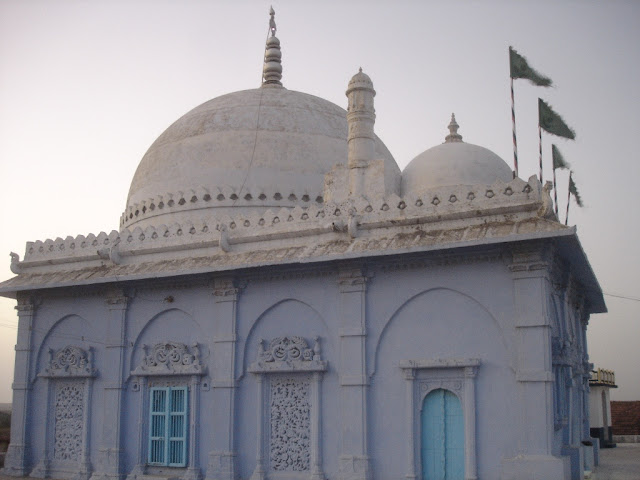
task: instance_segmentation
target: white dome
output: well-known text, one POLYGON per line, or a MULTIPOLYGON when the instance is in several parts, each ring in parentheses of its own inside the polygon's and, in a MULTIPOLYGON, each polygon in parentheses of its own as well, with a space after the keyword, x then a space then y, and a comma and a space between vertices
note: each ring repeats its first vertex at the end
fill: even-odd
POLYGON ((445 143, 429 149, 414 158, 402 172, 402 195, 419 193, 432 188, 444 186, 464 185, 493 184, 499 179, 505 182, 513 180, 513 172, 506 162, 493 152, 483 147, 463 142, 461 136, 457 134, 458 125, 454 122, 456 118, 452 116, 452 122, 449 127, 451 131, 445 143))
MULTIPOLYGON (((132 181, 127 201, 127 207, 121 219, 121 228, 175 223, 195 222, 223 214, 258 209, 305 206, 312 202, 322 202, 324 176, 334 164, 347 162, 347 123, 345 110, 324 99, 279 87, 272 87, 236 92, 213 99, 190 111, 167 129, 151 146, 140 163, 132 181)), ((394 159, 381 141, 376 138, 376 154, 397 169, 394 159)))

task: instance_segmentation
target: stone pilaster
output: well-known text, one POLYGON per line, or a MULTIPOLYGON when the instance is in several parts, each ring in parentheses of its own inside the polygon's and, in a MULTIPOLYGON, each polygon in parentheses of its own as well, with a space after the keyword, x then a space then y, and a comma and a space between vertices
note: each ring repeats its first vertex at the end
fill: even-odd
POLYGON ((371 478, 371 472, 367 441, 367 405, 368 381, 366 359, 366 278, 361 269, 340 270, 338 281, 339 285, 340 363, 339 371, 340 377, 341 433, 342 440, 339 462, 339 479, 344 480, 367 480, 371 478))
POLYGON ((131 299, 120 290, 113 290, 107 295, 106 302, 108 313, 104 360, 101 370, 101 375, 104 382, 103 399, 103 418, 108 420, 103 423, 102 428, 97 466, 91 478, 93 480, 119 479, 123 477, 122 419, 121 415, 124 391, 126 339, 126 329, 127 311, 131 299))
POLYGON ((476 436, 476 405, 475 382, 478 367, 472 366, 464 367, 464 403, 465 441, 465 480, 477 480, 476 436))
POLYGON ((200 388, 201 380, 199 375, 192 375, 191 380, 190 410, 191 412, 189 424, 189 440, 192 445, 188 449, 188 454, 189 458, 187 470, 182 480, 201 480, 202 476, 199 464, 199 435, 200 431, 199 427, 200 419, 200 388))
POLYGON ((517 359, 516 364, 516 379, 518 384, 520 412, 519 423, 518 455, 514 458, 503 460, 501 480, 525 478, 534 466, 536 470, 544 473, 541 478, 556 479, 565 479, 566 459, 552 456, 552 446, 554 422, 552 356, 551 347, 551 321, 548 298, 551 293, 550 277, 551 257, 550 247, 542 242, 531 245, 519 245, 513 248, 513 261, 509 266, 513 276, 517 359))
POLYGON ((406 480, 414 480, 417 478, 415 457, 415 424, 414 417, 415 405, 414 384, 416 376, 413 368, 403 370, 405 382, 405 397, 406 401, 405 410, 405 428, 407 436, 405 442, 407 446, 407 472, 405 476, 406 480))
POLYGON ((13 476, 25 476, 29 473, 28 456, 29 443, 28 445, 29 433, 28 415, 30 407, 31 381, 31 370, 33 359, 33 339, 32 335, 37 307, 40 301, 31 297, 19 296, 16 308, 18 316, 18 328, 17 343, 15 347, 16 357, 14 370, 13 397, 13 407, 11 423, 11 439, 5 459, 4 473, 13 476))
POLYGON ((203 409, 213 418, 213 448, 209 455, 208 467, 206 476, 207 480, 233 480, 236 476, 234 440, 234 434, 236 371, 235 361, 237 338, 236 334, 237 304, 240 293, 240 289, 237 282, 231 278, 220 278, 215 280, 213 289, 214 307, 213 317, 212 378, 213 395, 210 396, 210 403, 203 405, 203 409))

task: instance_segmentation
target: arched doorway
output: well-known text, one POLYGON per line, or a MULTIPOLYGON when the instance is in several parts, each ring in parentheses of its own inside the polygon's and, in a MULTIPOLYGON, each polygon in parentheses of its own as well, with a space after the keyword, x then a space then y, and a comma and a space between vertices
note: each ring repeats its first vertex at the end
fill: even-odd
POLYGON ((431 392, 424 398, 421 415, 421 436, 422 476, 423 480, 464 480, 464 421, 462 408, 459 398, 449 390, 438 389, 431 392))

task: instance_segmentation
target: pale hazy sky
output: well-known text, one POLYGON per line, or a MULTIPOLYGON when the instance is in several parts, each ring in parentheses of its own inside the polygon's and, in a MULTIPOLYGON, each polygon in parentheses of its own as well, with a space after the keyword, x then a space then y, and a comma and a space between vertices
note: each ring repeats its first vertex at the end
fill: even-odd
MULTIPOLYGON (((402 168, 418 153, 443 141, 451 112, 455 112, 464 141, 484 145, 512 164, 511 126, 507 48, 512 44, 534 67, 554 80, 555 88, 541 89, 516 81, 516 108, 521 178, 537 173, 537 96, 546 99, 578 133, 576 142, 544 137, 546 179, 550 179, 550 144, 555 141, 574 168, 576 182, 586 206, 581 211, 572 204, 569 223, 578 225, 578 234, 605 293, 637 299, 605 296, 610 313, 592 316, 589 328, 590 357, 597 367, 614 369, 619 387, 612 395, 614 400, 640 400, 640 303, 638 239, 640 235, 638 135, 640 124, 640 1, 541 1, 325 1, 274 1, 283 57, 285 87, 316 95, 346 107, 346 83, 361 65, 376 87, 376 131, 402 168)), ((148 146, 174 121, 195 106, 222 94, 259 86, 268 20, 269 2, 204 0, 0 1, 0 260, 0 280, 11 278, 9 252, 24 254, 26 241, 116 230, 133 174, 148 146)), ((0 402, 10 401, 17 319, 13 300, 0 299, 0 402)), ((560 174, 561 212, 566 206, 566 174, 560 174)))

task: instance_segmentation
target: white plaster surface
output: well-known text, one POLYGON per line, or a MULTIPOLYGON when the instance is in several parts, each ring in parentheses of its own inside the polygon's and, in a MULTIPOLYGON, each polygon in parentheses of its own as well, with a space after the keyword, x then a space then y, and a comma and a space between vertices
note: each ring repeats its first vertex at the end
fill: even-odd
POLYGON ((447 142, 429 149, 415 157, 403 170, 402 181, 402 191, 404 195, 411 193, 420 193, 433 187, 457 185, 492 184, 498 180, 509 182, 513 177, 511 169, 504 160, 486 148, 464 142, 447 142))
MULTIPOLYGON (((263 211, 269 208, 307 206, 323 195, 324 176, 335 163, 345 163, 347 159, 347 129, 346 110, 321 98, 280 87, 248 90, 227 94, 204 103, 187 113, 168 128, 151 146, 140 163, 132 181, 123 218, 130 216, 123 227, 181 223, 186 219, 194 220, 194 216, 174 215, 167 204, 173 199, 177 204, 184 195, 186 202, 183 210, 197 209, 196 218, 212 216, 206 209, 216 208, 216 215, 236 211, 263 211), (202 200, 207 193, 212 199, 207 203, 202 200), (158 208, 161 201, 168 207, 164 210, 158 208), (194 194, 199 202, 191 202, 194 194)), ((400 171, 388 149, 376 138, 376 156, 384 160, 391 175, 399 178, 400 171)))

